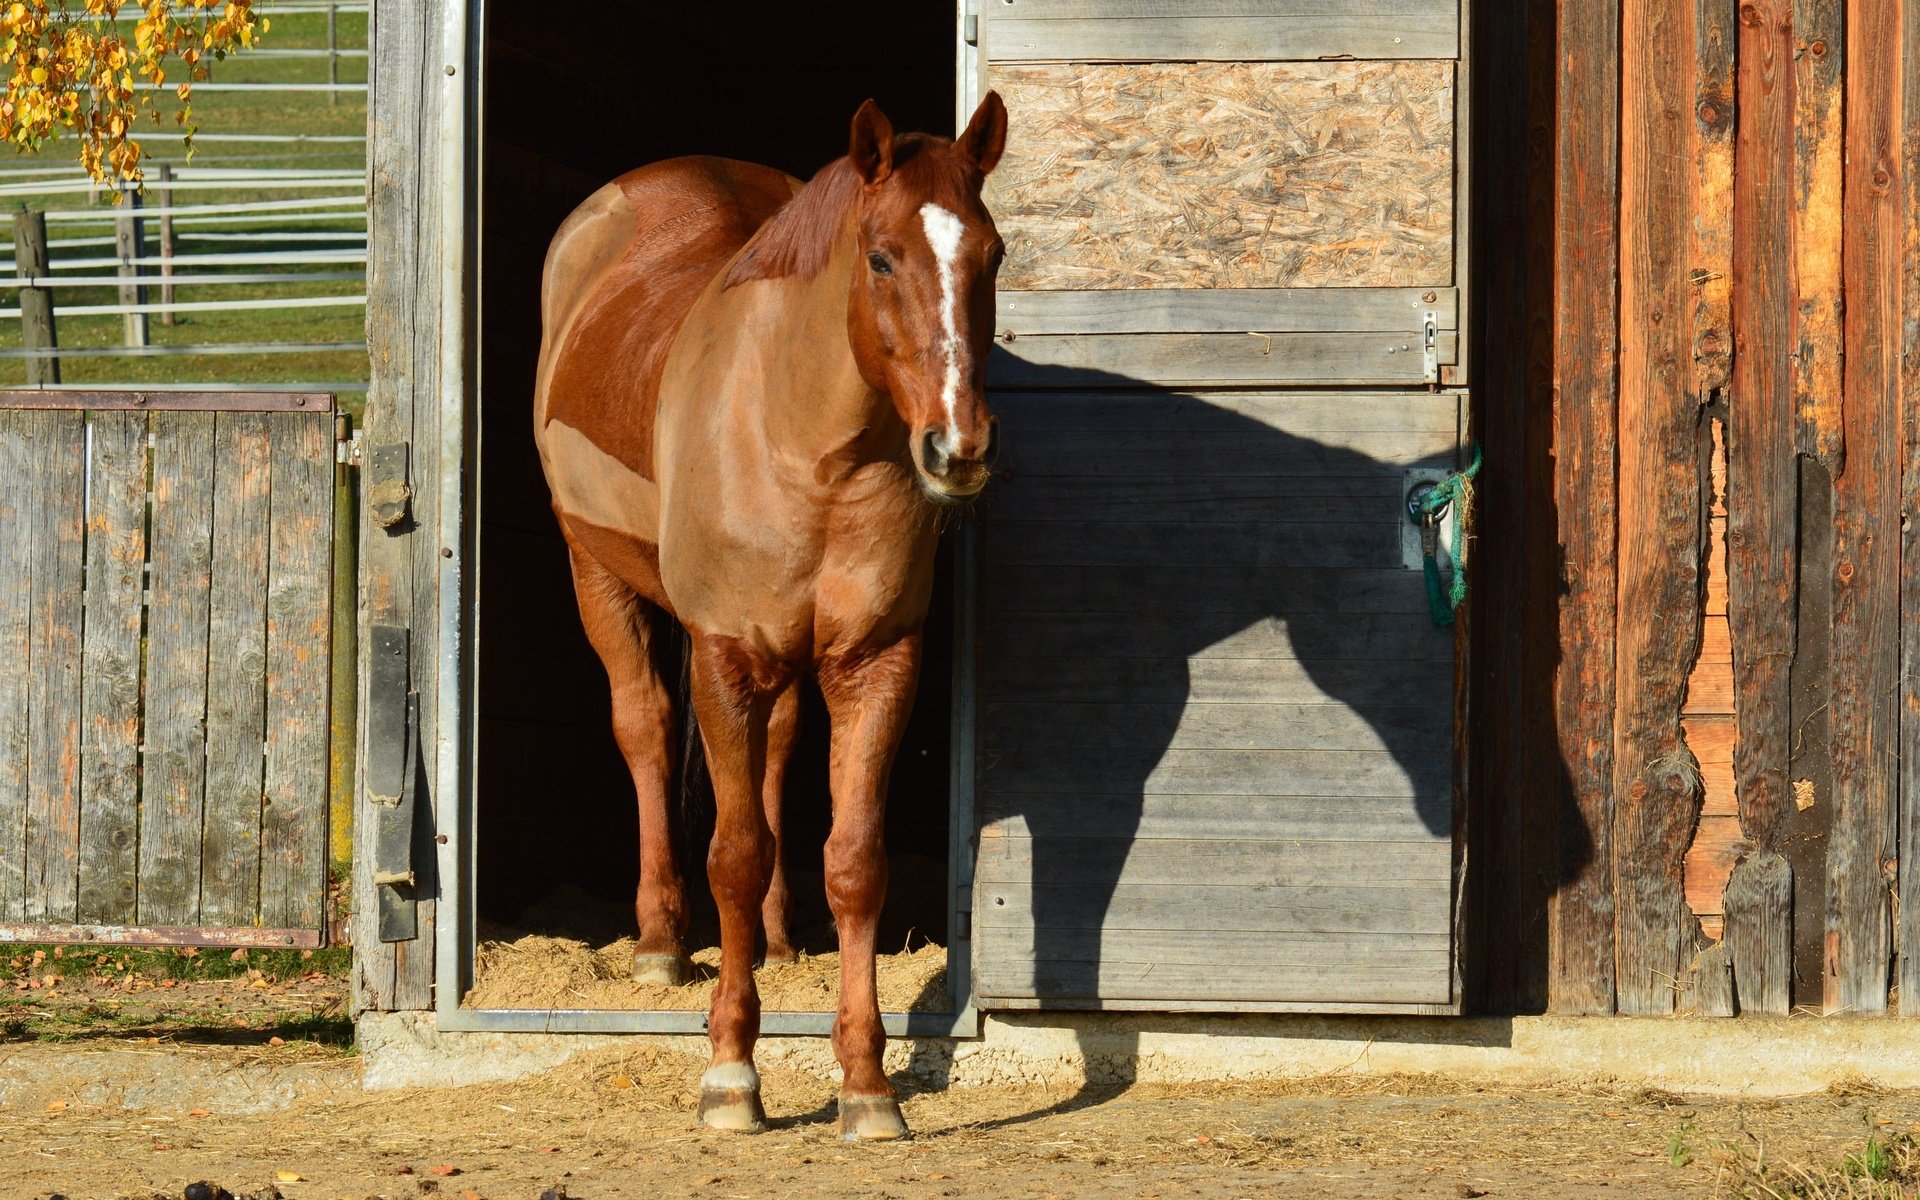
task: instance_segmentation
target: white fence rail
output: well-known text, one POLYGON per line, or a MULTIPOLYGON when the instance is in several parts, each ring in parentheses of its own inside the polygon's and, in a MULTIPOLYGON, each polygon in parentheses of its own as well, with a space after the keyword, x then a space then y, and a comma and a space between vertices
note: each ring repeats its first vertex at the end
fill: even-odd
MULTIPOLYGON (((365 352, 364 341, 240 341, 186 344, 150 340, 150 318, 171 324, 176 315, 365 308, 364 289, 341 290, 340 285, 365 284, 366 200, 362 171, 185 169, 148 187, 164 201, 147 209, 136 196, 118 205, 26 214, 14 220, 14 261, 1 263, 0 297, 11 295, 18 303, 0 303, 0 330, 19 330, 18 347, 0 348, 0 361, 25 361, 29 387, 58 387, 61 360, 185 358, 200 355, 272 355, 365 352), (56 332, 62 320, 121 317, 125 345, 60 346, 56 332), (177 299, 177 290, 292 284, 324 294, 232 296, 200 289, 198 299, 177 299), (174 193, 199 190, 282 193, 272 200, 214 198, 212 203, 183 202, 174 193), (80 289, 117 289, 119 301, 102 303, 75 293, 80 289), (286 197, 288 188, 327 188, 333 194, 286 197), (181 254, 176 248, 180 233, 205 249, 181 254), (284 228, 295 223, 339 222, 339 229, 284 228), (84 236, 47 237, 49 225, 84 236), (112 234, 90 235, 88 229, 112 228, 112 234), (157 255, 148 243, 159 232, 157 255)), ((96 190, 91 181, 68 178, 0 184, 0 193, 60 196, 96 190)), ((326 383, 328 391, 359 390, 357 385, 326 383)))

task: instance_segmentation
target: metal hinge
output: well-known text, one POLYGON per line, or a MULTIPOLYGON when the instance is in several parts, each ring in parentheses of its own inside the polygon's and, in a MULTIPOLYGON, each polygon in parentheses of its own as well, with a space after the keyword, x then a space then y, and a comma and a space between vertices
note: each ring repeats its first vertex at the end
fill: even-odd
POLYGON ((1438 353, 1438 313, 1430 309, 1424 312, 1422 325, 1423 369, 1425 381, 1431 385, 1437 386, 1441 381, 1438 353))
POLYGON ((393 530, 405 523, 409 514, 412 495, 408 476, 409 460, 409 443, 401 442, 374 446, 369 453, 370 459, 366 493, 369 510, 375 523, 382 529, 393 530))
POLYGON ((362 430, 350 428, 351 418, 343 413, 336 418, 336 442, 335 455, 337 464, 357 469, 362 466, 364 437, 362 430))
POLYGON ((968 0, 963 18, 963 41, 970 46, 979 46, 979 23, 978 0, 968 0))

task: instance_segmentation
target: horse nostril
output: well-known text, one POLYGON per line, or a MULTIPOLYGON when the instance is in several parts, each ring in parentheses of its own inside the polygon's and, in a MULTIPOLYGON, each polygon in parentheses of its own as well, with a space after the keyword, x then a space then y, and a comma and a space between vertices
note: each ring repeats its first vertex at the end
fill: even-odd
POLYGON ((945 471, 947 457, 939 447, 937 431, 929 429, 923 436, 921 446, 922 465, 928 474, 938 476, 945 471))

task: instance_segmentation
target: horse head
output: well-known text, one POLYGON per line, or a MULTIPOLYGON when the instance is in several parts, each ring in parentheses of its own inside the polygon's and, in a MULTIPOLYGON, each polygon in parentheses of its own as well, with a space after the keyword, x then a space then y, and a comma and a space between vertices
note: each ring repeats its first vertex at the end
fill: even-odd
POLYGON ((888 395, 909 432, 909 453, 926 493, 937 502, 960 503, 978 494, 989 477, 997 426, 985 396, 985 366, 994 325, 995 280, 1005 246, 980 196, 984 179, 998 161, 1006 141, 1007 113, 997 94, 989 92, 957 140, 912 134, 896 136, 888 119, 873 101, 865 101, 852 120, 848 158, 861 180, 854 225, 858 243, 849 298, 849 337, 860 372, 870 386, 888 395))

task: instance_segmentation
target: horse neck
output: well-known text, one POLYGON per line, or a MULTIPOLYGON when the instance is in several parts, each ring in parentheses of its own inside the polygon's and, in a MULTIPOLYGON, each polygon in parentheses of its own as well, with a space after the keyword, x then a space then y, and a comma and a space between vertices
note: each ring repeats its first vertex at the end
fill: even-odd
POLYGON ((837 236, 834 251, 825 267, 809 280, 793 280, 779 322, 784 344, 775 377, 769 379, 763 417, 770 441, 781 446, 816 450, 823 456, 852 450, 861 458, 904 456, 907 431, 896 415, 890 396, 871 387, 861 375, 852 350, 848 328, 850 290, 858 244, 851 217, 837 236))

